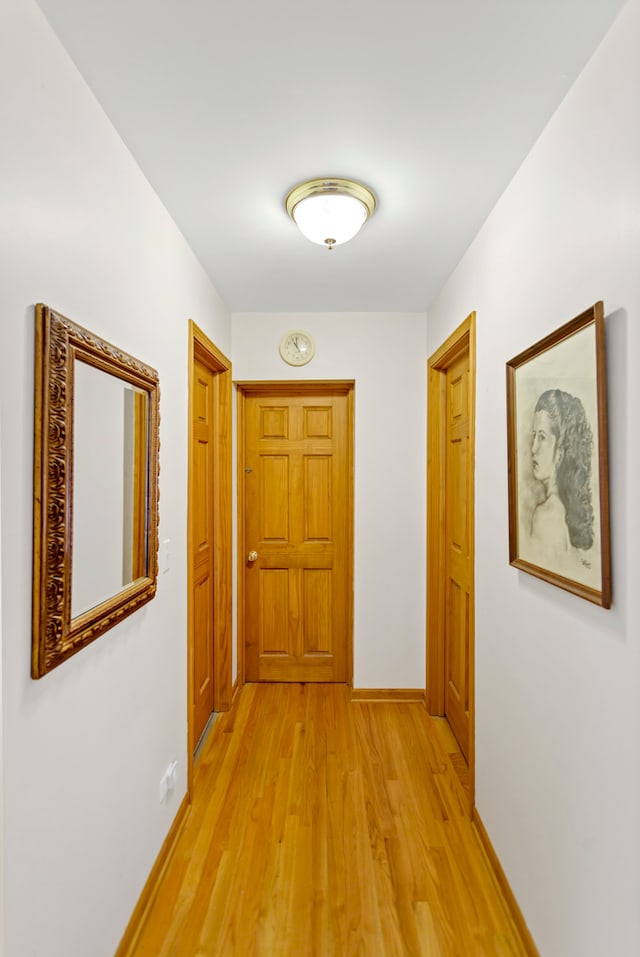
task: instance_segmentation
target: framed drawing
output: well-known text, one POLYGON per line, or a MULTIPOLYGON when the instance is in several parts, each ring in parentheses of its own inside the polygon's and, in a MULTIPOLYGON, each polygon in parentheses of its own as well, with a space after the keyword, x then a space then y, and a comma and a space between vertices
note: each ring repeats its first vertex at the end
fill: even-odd
POLYGON ((605 349, 603 302, 599 302, 507 363, 507 408, 509 487, 509 541, 511 565, 608 609, 611 604, 605 349))

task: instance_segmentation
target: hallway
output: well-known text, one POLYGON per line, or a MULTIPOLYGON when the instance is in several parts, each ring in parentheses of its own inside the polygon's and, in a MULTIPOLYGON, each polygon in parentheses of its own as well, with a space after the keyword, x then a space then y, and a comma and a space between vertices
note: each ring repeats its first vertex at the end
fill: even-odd
POLYGON ((425 710, 420 703, 352 703, 345 685, 254 684, 243 687, 231 712, 218 717, 196 768, 193 806, 135 951, 135 957, 372 957, 524 957, 525 953, 468 819, 462 813, 451 771, 433 743, 425 710))

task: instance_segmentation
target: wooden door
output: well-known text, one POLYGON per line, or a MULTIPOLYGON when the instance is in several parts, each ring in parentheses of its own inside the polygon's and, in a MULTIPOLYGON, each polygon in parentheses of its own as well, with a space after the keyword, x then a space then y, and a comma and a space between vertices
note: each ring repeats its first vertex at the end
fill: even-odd
POLYGON ((471 517, 470 508, 472 497, 469 447, 470 441, 470 422, 469 405, 470 387, 469 352, 468 347, 453 360, 446 370, 445 551, 445 714, 465 757, 469 759, 469 667, 470 659, 473 597, 472 590, 473 570, 470 546, 472 538, 470 534, 471 517))
POLYGON ((191 543, 193 576, 192 585, 194 647, 193 651, 194 743, 198 741, 214 708, 213 653, 213 625, 214 593, 213 589, 214 537, 213 509, 214 495, 213 479, 214 473, 214 373, 196 358, 194 365, 192 416, 193 466, 193 502, 194 532, 191 543))
POLYGON ((475 315, 473 311, 428 360, 427 541, 427 650, 426 705, 431 716, 446 716, 459 744, 460 751, 467 763, 468 774, 461 768, 456 755, 454 765, 469 799, 469 810, 473 810, 475 789, 474 722, 474 457, 475 413, 475 315))
POLYGON ((189 436, 187 536, 188 713, 188 781, 190 794, 193 786, 193 755, 211 714, 230 709, 232 694, 232 375, 230 362, 198 326, 190 320, 189 391, 189 436))
POLYGON ((245 676, 247 681, 342 682, 348 680, 350 642, 351 538, 350 396, 330 393, 324 394, 246 394, 244 402, 244 602, 245 676))

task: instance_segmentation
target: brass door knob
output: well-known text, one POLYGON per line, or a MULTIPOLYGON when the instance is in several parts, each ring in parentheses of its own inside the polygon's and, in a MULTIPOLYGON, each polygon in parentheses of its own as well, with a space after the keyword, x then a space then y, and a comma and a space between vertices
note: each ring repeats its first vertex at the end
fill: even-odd
POLYGON ((258 558, 258 552, 254 550, 253 550, 249 552, 248 557, 248 562, 252 563, 256 561, 258 558))

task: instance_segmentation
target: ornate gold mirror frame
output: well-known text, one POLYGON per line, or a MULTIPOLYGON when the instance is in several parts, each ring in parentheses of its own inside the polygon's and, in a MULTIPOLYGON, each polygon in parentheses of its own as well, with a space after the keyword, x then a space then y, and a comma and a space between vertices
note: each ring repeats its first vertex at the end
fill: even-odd
MULTIPOLYGON (((42 677, 154 597, 157 585, 158 559, 159 387, 156 371, 41 303, 36 308, 35 363, 33 608, 32 678, 42 677), (125 570, 116 590, 107 583, 105 596, 72 613, 72 588, 74 561, 74 397, 79 362, 84 376, 88 367, 108 375, 105 382, 120 380, 130 395, 122 400, 131 410, 129 434, 130 514, 124 518, 128 531, 128 543, 122 531, 125 570)), ((91 529, 82 529, 83 537, 93 551, 88 562, 86 551, 76 565, 78 577, 88 564, 99 577, 102 541, 91 539, 91 529)), ((103 501, 96 487, 87 506, 98 514, 103 501)), ((102 441, 98 424, 90 439, 97 449, 102 441)), ((127 427, 121 419, 126 442, 127 427)), ((86 402, 90 419, 94 412, 86 402)))

